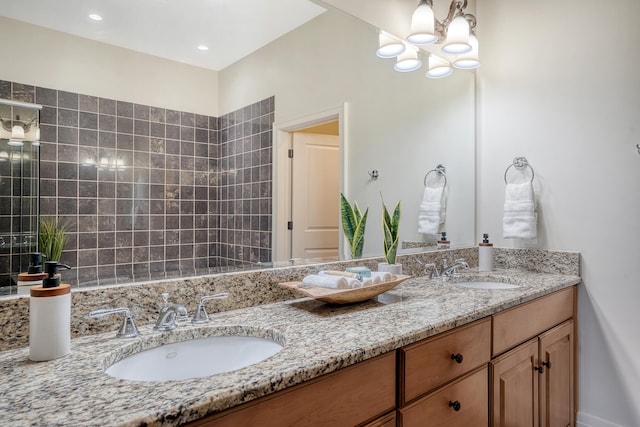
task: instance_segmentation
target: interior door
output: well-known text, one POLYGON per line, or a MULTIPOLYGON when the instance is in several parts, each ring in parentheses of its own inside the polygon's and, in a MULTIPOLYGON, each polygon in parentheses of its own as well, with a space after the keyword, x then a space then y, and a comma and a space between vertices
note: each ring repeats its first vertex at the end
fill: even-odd
POLYGON ((292 258, 315 259, 338 259, 339 201, 339 137, 332 135, 293 132, 292 182, 292 258))

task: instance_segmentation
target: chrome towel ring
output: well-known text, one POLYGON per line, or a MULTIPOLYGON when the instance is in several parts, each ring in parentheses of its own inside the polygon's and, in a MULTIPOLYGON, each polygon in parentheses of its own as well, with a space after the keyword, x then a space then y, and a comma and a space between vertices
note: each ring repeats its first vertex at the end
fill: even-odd
POLYGON ((519 170, 523 170, 528 167, 531 171, 531 184, 534 179, 535 173, 533 169, 525 157, 515 157, 512 164, 507 167, 504 174, 504 180, 506 184, 508 184, 507 175, 508 172, 511 167, 515 167, 515 169, 519 170))
POLYGON ((444 181, 443 188, 445 188, 447 184, 446 169, 446 167, 442 164, 438 164, 435 168, 427 172, 424 177, 424 185, 426 188, 427 184, 427 179, 429 175, 430 174, 435 172, 438 176, 444 177, 444 181))

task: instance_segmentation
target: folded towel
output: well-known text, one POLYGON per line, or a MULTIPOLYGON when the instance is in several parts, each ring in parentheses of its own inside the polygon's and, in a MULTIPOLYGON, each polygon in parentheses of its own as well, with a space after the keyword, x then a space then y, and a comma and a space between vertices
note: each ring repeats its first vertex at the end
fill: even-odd
POLYGON ((507 184, 505 191, 504 213, 503 220, 503 238, 535 239, 537 232, 536 226, 537 220, 534 198, 534 191, 530 182, 519 184, 507 184))
POLYGON ((427 186, 424 190, 422 202, 421 202, 418 215, 418 232, 422 234, 426 234, 437 235, 440 225, 444 223, 446 218, 446 205, 447 195, 444 187, 431 187, 427 186))
POLYGON ((359 280, 352 278, 326 274, 321 275, 309 275, 303 278, 303 283, 305 284, 320 287, 338 289, 348 289, 361 287, 364 285, 359 280))

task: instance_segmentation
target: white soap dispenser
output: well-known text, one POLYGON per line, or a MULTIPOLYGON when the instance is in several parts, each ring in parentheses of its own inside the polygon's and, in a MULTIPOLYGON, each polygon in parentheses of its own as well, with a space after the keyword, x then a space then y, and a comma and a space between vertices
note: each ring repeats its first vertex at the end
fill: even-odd
POLYGON ((57 272, 59 267, 70 268, 67 264, 60 264, 56 261, 49 261, 44 264, 47 275, 42 284, 30 288, 29 359, 33 361, 49 361, 67 355, 70 351, 71 288, 69 284, 61 284, 57 272))
POLYGON ((485 233, 483 236, 483 241, 479 245, 479 252, 478 256, 479 260, 479 272, 489 272, 493 271, 493 244, 489 242, 489 235, 485 233))

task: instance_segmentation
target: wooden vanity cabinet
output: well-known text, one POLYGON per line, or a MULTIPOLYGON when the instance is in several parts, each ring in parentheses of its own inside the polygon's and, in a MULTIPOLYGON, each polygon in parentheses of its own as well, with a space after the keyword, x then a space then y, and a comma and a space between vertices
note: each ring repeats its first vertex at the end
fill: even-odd
POLYGON ((309 381, 188 424, 190 426, 232 427, 243 426, 279 427, 286 426, 353 426, 384 427, 395 425, 395 415, 390 413, 395 409, 396 367, 396 352, 394 351, 309 381), (389 422, 389 415, 394 421, 389 422))
POLYGON ((514 344, 513 337, 523 336, 521 324, 528 322, 527 334, 535 333, 534 337, 510 350, 494 358, 491 363, 491 426, 496 427, 518 427, 523 426, 538 427, 575 426, 575 323, 573 319, 575 307, 575 286, 538 299, 531 302, 494 315, 494 349, 500 349, 514 344), (512 337, 505 341, 504 336, 512 337))

